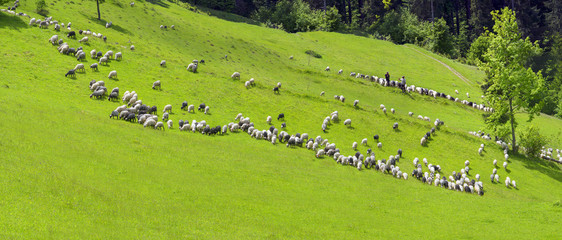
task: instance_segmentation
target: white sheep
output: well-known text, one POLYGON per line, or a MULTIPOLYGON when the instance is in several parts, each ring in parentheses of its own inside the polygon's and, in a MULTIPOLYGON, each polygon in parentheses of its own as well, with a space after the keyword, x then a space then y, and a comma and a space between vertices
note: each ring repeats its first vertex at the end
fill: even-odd
POLYGON ((361 142, 362 145, 367 145, 367 143, 368 139, 366 138, 364 138, 361 142))
POLYGON ((90 51, 91 58, 94 59, 96 58, 96 52, 98 52, 94 49, 90 51))
POLYGON ((330 67, 328 65, 325 69, 325 71, 330 71, 330 67))
POLYGON ((80 63, 81 64, 77 64, 74 69, 76 71, 81 69, 81 70, 85 71, 84 64, 80 63))
POLYGON ((353 106, 356 107, 358 105, 359 101, 360 100, 355 100, 353 106))
POLYGON ((352 147, 353 149, 357 149, 358 145, 358 143, 357 142, 353 142, 352 147))
POLYGON ((81 39, 77 41, 79 42, 82 43, 84 43, 88 42, 88 37, 86 36, 81 39))
POLYGON ((161 89, 161 82, 158 80, 154 82, 152 86, 152 89, 156 89, 157 88, 161 89))
POLYGON ((500 178, 498 174, 494 174, 494 180, 499 183, 499 178, 500 178))
MULTIPOLYGON (((281 82, 278 82, 277 85, 278 88, 281 88, 281 82)), ((253 78, 252 77, 252 79, 253 79, 253 78)), ((252 80, 252 82, 253 82, 253 81, 252 80)))
POLYGON ((122 53, 121 52, 117 52, 115 55, 115 59, 118 60, 122 60, 122 53))
POLYGON ((509 177, 506 177, 505 183, 506 187, 510 187, 509 186, 511 183, 511 181, 509 177))
POLYGON ((512 180, 511 184, 513 188, 517 188, 515 180, 512 180))
POLYGON ((153 127, 156 129, 160 129, 164 130, 164 126, 163 122, 157 122, 155 126, 153 127))
POLYGON ((496 166, 497 166, 497 160, 495 158, 493 161, 493 165, 496 166))
POLYGON ((497 173, 497 169, 495 167, 493 170, 493 174, 496 174, 497 173))
POLYGON ((273 117, 269 116, 266 118, 266 122, 269 124, 271 124, 272 118, 273 117))
POLYGON ((162 67, 166 67, 166 61, 165 60, 161 60, 160 66, 162 67))
POLYGON ((395 114, 395 109, 393 108, 391 108, 391 113, 394 114, 395 114))
POLYGON ((53 35, 48 41, 52 43, 54 45, 58 43, 58 35, 53 35))
POLYGON ((106 63, 107 65, 108 59, 107 57, 101 57, 99 60, 100 66, 102 63, 106 63))
POLYGON ((171 114, 172 110, 172 105, 169 104, 165 106, 163 112, 163 113, 168 112, 170 112, 171 114))
POLYGON ((411 118, 413 116, 413 112, 409 112, 408 114, 411 118))
POLYGON ((238 72, 234 72, 231 76, 232 79, 240 79, 240 73, 238 72))
POLYGON ((246 81, 245 83, 245 87, 248 88, 249 88, 251 84, 250 81, 246 81))
POLYGON ((320 96, 324 96, 325 95, 325 91, 322 91, 320 94, 320 96))
POLYGON ((351 126, 351 119, 347 119, 344 121, 344 125, 348 125, 351 126))
POLYGON ((338 74, 342 74, 343 73, 343 69, 340 69, 338 72, 338 74))
POLYGON ((386 114, 387 111, 386 108, 384 108, 382 109, 384 114, 386 114))
POLYGON ((482 155, 482 153, 483 149, 481 148, 478 149, 478 154, 481 155, 482 155))
POLYGON ((507 161, 509 157, 509 156, 506 152, 504 156, 506 162, 507 161))
POLYGON ((114 70, 110 72, 108 76, 108 78, 117 78, 117 72, 114 70))
POLYGON ((168 120, 167 123, 169 129, 171 129, 173 124, 173 121, 172 120, 168 120))
POLYGON ((130 50, 135 50, 135 46, 133 45, 131 45, 130 48, 130 50))
POLYGON ((209 112, 210 107, 208 106, 206 106, 204 110, 204 114, 208 114, 209 112))
POLYGON ((380 141, 377 145, 378 148, 382 148, 382 143, 380 141))
POLYGON ((480 176, 481 175, 477 174, 476 173, 475 178, 477 181, 480 181, 480 176))
POLYGON ((506 162, 505 162, 503 164, 504 169, 506 169, 507 171, 507 167, 508 163, 506 162))
POLYGON ((187 112, 188 111, 189 112, 193 112, 194 114, 194 105, 189 105, 188 108, 187 112))

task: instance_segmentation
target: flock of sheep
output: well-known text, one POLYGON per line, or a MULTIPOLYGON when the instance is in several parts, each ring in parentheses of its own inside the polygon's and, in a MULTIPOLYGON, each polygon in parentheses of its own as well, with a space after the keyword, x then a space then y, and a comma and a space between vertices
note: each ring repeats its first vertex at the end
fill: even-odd
MULTIPOLYGON (((393 176, 399 179, 407 180, 409 175, 401 171, 398 165, 403 154, 402 148, 398 150, 396 155, 391 155, 387 159, 376 159, 375 153, 369 148, 364 156, 359 150, 354 155, 344 156, 333 142, 318 136, 314 138, 310 138, 307 133, 301 133, 290 134, 283 130, 287 125, 283 121, 279 129, 272 125, 272 117, 268 116, 265 120, 271 126, 267 129, 259 130, 249 118, 240 113, 230 123, 213 127, 204 120, 200 121, 178 120, 178 127, 180 131, 190 131, 208 135, 232 133, 243 131, 253 138, 267 141, 273 144, 283 143, 288 147, 305 147, 314 152, 317 158, 332 157, 337 164, 352 166, 358 170, 367 169, 373 169, 393 176)), ((478 173, 473 180, 469 178, 469 161, 465 161, 465 168, 460 169, 458 173, 454 171, 447 178, 441 175, 442 170, 440 166, 428 163, 425 157, 421 164, 418 158, 413 158, 414 169, 410 176, 414 177, 424 183, 441 187, 448 189, 483 195, 484 189, 478 173)), ((124 104, 112 111, 109 117, 132 122, 137 122, 145 127, 164 130, 166 125, 168 129, 173 129, 173 120, 169 119, 172 111, 172 104, 164 106, 160 122, 157 107, 144 104, 135 91, 126 91, 120 99, 124 104)), ((456 102, 460 100, 436 91, 411 85, 409 86, 397 81, 391 81, 373 76, 351 73, 350 75, 359 78, 369 79, 383 86, 404 88, 408 92, 414 91, 426 95, 446 98, 456 102)), ((92 80, 89 85, 91 93, 90 98, 102 98, 107 96, 109 101, 119 101, 119 88, 113 88, 109 95, 104 81, 98 81, 92 80)), ((48 40, 51 44, 58 45, 58 51, 63 54, 72 54, 80 61, 84 60, 86 55, 82 47, 72 48, 55 34, 48 40)), ((90 51, 90 57, 100 61, 91 65, 90 69, 98 71, 98 62, 101 66, 113 57, 113 51, 108 51, 104 54, 94 49, 90 51)), ((339 123, 339 113, 335 111, 323 118, 322 129, 324 133, 330 125, 339 123)), ((30 20, 30 25, 37 24, 41 27, 49 25, 55 25, 55 31, 59 31, 65 24, 59 24, 50 17, 44 20, 30 20)), ((432 135, 445 123, 437 118, 432 128, 420 140, 421 146, 425 145, 432 135)), ((79 63, 64 76, 74 76, 76 71, 85 71, 84 63, 79 63)), ((463 100, 463 104, 485 111, 493 111, 493 109, 463 100)), ((199 64, 205 60, 195 60, 187 66, 187 71, 196 72, 199 64)), ((180 110, 195 113, 195 106, 183 101, 180 110)), ((78 34, 92 35, 105 40, 107 38, 99 33, 80 30, 78 34)), ((499 182, 496 165, 498 161, 494 160, 494 168, 491 177, 491 182, 499 182)), ((210 107, 202 103, 197 109, 205 114, 209 113, 210 107)), ((506 186, 516 187, 515 181, 506 176, 505 182, 506 186)), ((255 86, 255 80, 252 78, 243 84, 248 88, 255 86)), ((68 38, 75 37, 75 32, 70 30, 71 22, 65 26, 69 29, 68 38)), ((162 84, 159 80, 152 84, 152 89, 160 89, 162 84)), ((373 135, 378 148, 382 147, 379 135, 373 135)), ((231 79, 240 79, 240 72, 235 72, 231 75, 231 79)), ((119 52, 115 54, 114 60, 122 60, 123 54, 119 52)), ((338 101, 345 102, 345 97, 337 95, 333 97, 338 101)), ((280 81, 273 89, 274 93, 278 93, 281 86, 280 81)), ((108 78, 114 78, 118 76, 115 70, 109 73, 108 78)), ((552 156, 552 149, 543 150, 545 156, 552 156)), ((350 127, 352 119, 344 119, 343 124, 350 127)), ((285 115, 282 113, 277 116, 278 121, 285 120, 285 115)), ((419 119, 430 122, 430 118, 419 115, 419 119)), ((505 152, 505 160, 503 166, 507 171, 507 152, 505 152)), ((86 36, 78 41, 83 44, 89 40, 86 36)), ((359 143, 353 142, 352 149, 356 151, 359 143)), ((160 67, 166 67, 166 60, 161 60, 160 67)), ((360 143, 367 146, 368 139, 364 138, 360 143)), ((398 122, 392 125, 393 130, 398 130, 398 122)), ((386 107, 381 104, 380 109, 386 114, 386 107)), ((482 144, 478 154, 482 154, 485 145, 482 144)), ((355 100, 352 105, 358 107, 359 100, 355 100)), ((507 150, 507 145, 502 142, 502 147, 507 150)), ((391 113, 395 115, 395 109, 391 108, 391 113)), ((110 21, 105 27, 112 27, 110 21)), ((557 149, 558 159, 561 151, 557 149)), ((412 117, 413 113, 409 112, 408 116, 412 117)), ((134 45, 129 48, 134 51, 134 45)), ((161 29, 168 28, 162 25, 161 29)), ((330 71, 329 66, 325 70, 330 71)), ((338 75, 344 71, 340 70, 338 75)), ((324 96, 325 92, 320 95, 324 96)))

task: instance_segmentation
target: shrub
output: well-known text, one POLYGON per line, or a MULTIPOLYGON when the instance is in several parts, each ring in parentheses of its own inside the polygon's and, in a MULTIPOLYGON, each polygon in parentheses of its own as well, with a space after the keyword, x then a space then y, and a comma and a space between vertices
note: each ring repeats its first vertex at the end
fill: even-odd
POLYGON ((319 54, 312 50, 306 50, 305 53, 312 56, 316 58, 321 58, 323 57, 319 54))
POLYGON ((520 146, 522 146, 524 150, 524 153, 528 156, 533 156, 537 157, 539 154, 541 149, 545 144, 546 146, 546 139, 540 135, 540 134, 537 128, 533 126, 530 126, 525 129, 519 133, 520 142, 520 146))

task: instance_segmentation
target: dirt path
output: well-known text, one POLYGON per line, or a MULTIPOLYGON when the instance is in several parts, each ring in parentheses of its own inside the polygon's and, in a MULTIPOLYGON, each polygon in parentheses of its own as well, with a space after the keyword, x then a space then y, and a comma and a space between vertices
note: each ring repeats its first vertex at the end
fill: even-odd
POLYGON ((468 85, 470 85, 475 84, 454 69, 448 65, 437 59, 422 52, 414 48, 411 48, 405 45, 402 45, 405 47, 413 50, 421 54, 438 62, 444 66, 468 85))

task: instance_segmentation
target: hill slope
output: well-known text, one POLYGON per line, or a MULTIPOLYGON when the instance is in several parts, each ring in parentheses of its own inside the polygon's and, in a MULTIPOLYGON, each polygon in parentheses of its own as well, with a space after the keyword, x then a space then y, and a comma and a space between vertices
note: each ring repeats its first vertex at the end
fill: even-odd
MULTIPOLYGON (((86 45, 65 37, 66 29, 57 34, 74 47, 83 46, 87 53, 91 50, 123 52, 123 61, 111 61, 97 72, 78 73, 75 79, 63 75, 77 64, 76 58, 60 54, 46 41, 56 31, 27 26, 28 19, 0 13, 0 51, 3 55, 0 74, 0 152, 2 167, 0 171, 1 233, 4 238, 57 238, 68 236, 83 238, 360 238, 375 236, 379 238, 561 238, 557 227, 561 224, 562 176, 559 165, 514 156, 510 158, 508 170, 498 169, 502 181, 508 176, 517 181, 518 189, 488 182, 493 159, 503 160, 502 150, 491 142, 466 134, 482 127, 481 112, 449 101, 412 94, 406 95, 370 82, 348 77, 350 71, 383 76, 388 70, 394 78, 405 74, 409 83, 452 93, 457 89, 476 98, 482 75, 467 66, 447 63, 472 81, 467 84, 438 62, 431 60, 408 47, 354 36, 320 32, 291 34, 241 23, 234 23, 191 12, 167 1, 156 4, 137 2, 134 8, 119 2, 101 4, 103 21, 95 21, 95 3, 89 1, 59 2, 49 6, 50 14, 63 23, 72 22, 73 30, 88 29, 108 36, 107 43, 93 37, 86 45), (315 158, 313 151, 255 140, 243 132, 211 137, 177 130, 177 120, 206 120, 211 126, 228 124, 239 112, 251 118, 257 129, 267 129, 266 117, 286 113, 287 132, 321 136, 336 144, 346 156, 354 154, 351 144, 369 138, 368 146, 358 146, 363 155, 371 147, 380 161, 402 148, 405 154, 398 165, 406 173, 413 171, 412 160, 416 157, 441 165, 443 177, 463 167, 465 160, 470 160, 471 178, 477 173, 481 175, 487 193, 482 197, 425 185, 414 179, 402 180, 371 170, 360 171, 334 163, 330 158, 315 158), (108 89, 135 90, 145 104, 158 106, 160 112, 166 104, 173 104, 174 130, 157 131, 106 117, 121 103, 90 99, 88 85, 92 79, 105 81, 108 89), (433 125, 407 116, 409 111, 446 122, 425 148, 419 145, 419 140, 433 125), (337 110, 342 119, 353 119, 352 128, 334 122, 324 134, 320 127, 325 116, 337 110), (211 107, 210 114, 188 113, 179 109, 182 101, 197 105, 204 102, 211 107), (194 59, 206 59, 196 74, 186 72, 185 67, 194 59), (378 110, 379 103, 396 109, 396 114, 385 114, 378 110), (250 78, 256 78, 256 86, 246 90, 243 83, 250 78), (383 147, 378 149, 372 139, 373 134, 380 134, 383 147), (322 54, 319 60, 305 54, 306 49, 322 54), (118 80, 106 79, 110 70, 118 71, 118 80), (277 82, 282 82, 281 94, 270 91, 277 82), (155 80, 162 81, 162 90, 150 89, 155 80), (161 24, 177 26, 175 31, 158 29, 161 24), (481 157, 476 151, 481 143, 486 143, 486 150, 481 157), (233 71, 242 73, 241 80, 230 80, 233 71), (346 103, 333 100, 333 95, 345 95, 346 103), (104 21, 113 21, 114 27, 106 29, 104 21), (400 123, 399 132, 391 129, 394 122, 400 123), (164 59, 168 62, 166 69, 157 65, 164 59), (358 109, 351 106, 354 99, 360 100, 358 109), (347 73, 340 76, 334 72, 341 68, 347 73), (322 71, 328 65, 332 72, 322 71)), ((559 120, 539 116, 536 122, 549 124, 541 129, 559 145, 561 124, 559 120)), ((34 6, 23 2, 19 11, 30 13, 34 6)), ((87 56, 86 66, 95 62, 87 56)), ((283 121, 273 120, 277 128, 283 121)))

